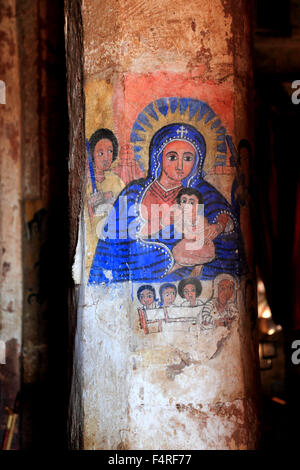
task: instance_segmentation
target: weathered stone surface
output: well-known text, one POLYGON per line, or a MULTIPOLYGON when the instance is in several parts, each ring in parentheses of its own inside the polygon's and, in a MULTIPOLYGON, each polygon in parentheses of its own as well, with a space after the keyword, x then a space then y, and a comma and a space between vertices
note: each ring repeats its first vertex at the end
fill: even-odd
MULTIPOLYGON (((75 253, 78 236, 80 211, 82 207, 83 192, 85 187, 85 174, 84 119, 83 70, 83 39, 81 9, 81 0, 71 1, 65 1, 65 31, 68 86, 68 108, 70 120, 69 133, 70 150, 69 155, 69 202, 70 226, 69 238, 70 242, 69 249, 70 260, 72 260, 75 253)), ((83 414, 82 401, 83 371, 81 337, 81 306, 84 302, 84 287, 79 287, 69 292, 69 346, 70 354, 74 347, 75 351, 72 378, 72 387, 70 399, 69 440, 72 448, 81 448, 83 435, 83 414)), ((80 251, 85 249, 80 243, 80 251)))
MULTIPOLYGON (((200 320, 204 307, 194 319, 180 319, 178 296, 175 311, 154 308, 154 320, 147 320, 149 313, 137 313, 138 295, 135 279, 98 285, 87 284, 100 232, 95 226, 92 210, 92 170, 78 153, 75 132, 71 140, 71 192, 79 184, 75 215, 81 207, 81 220, 73 275, 79 297, 75 360, 73 411, 74 424, 79 418, 77 405, 82 397, 83 414, 83 448, 88 449, 248 449, 256 447, 258 424, 256 406, 256 360, 255 337, 249 317, 251 304, 245 298, 246 276, 242 276, 234 287, 236 296, 232 306, 236 314, 231 324, 219 323, 206 330, 200 320), (87 185, 84 206, 79 205, 83 186, 85 164, 87 168, 87 185)), ((102 177, 100 184, 120 178, 124 185, 147 177, 150 139, 163 125, 193 121, 187 110, 172 109, 171 96, 184 107, 184 99, 202 100, 213 108, 215 124, 209 129, 193 120, 194 126, 200 126, 206 142, 205 180, 231 203, 233 181, 242 189, 247 203, 240 207, 240 222, 251 278, 252 270, 252 244, 248 210, 247 185, 240 175, 247 175, 248 155, 239 163, 226 147, 220 166, 213 148, 213 129, 223 124, 237 148, 240 139, 251 140, 251 87, 250 32, 247 2, 219 1, 193 1, 187 6, 185 1, 120 1, 106 2, 82 0, 82 14, 84 39, 85 125, 86 137, 90 139, 96 129, 105 128, 114 132, 119 144, 119 152, 116 160, 102 177), (136 145, 144 148, 132 151, 132 133, 134 125, 137 136, 136 145), (141 114, 150 103, 155 116, 141 114), (160 98, 169 98, 167 107, 159 109, 160 98)), ((216 291, 211 280, 201 279, 202 287, 201 299, 210 310, 216 304, 216 291)), ((80 63, 77 53, 70 47, 68 57, 69 67, 80 63)), ((73 31, 74 41, 68 32, 67 38, 73 48, 77 40, 73 22, 67 22, 68 31, 73 31)), ((71 126, 75 129, 81 119, 70 105, 71 126)), ((71 104, 81 97, 80 88, 69 90, 71 104)), ((114 198, 117 185, 113 184, 102 191, 114 198)), ((117 274, 107 269, 104 274, 111 281, 117 274)), ((157 293, 161 284, 152 280, 157 293)), ((73 10, 73 18, 79 18, 79 11, 73 10)), ((66 2, 68 15, 70 11, 70 2, 66 2)), ((72 440, 78 446, 78 436, 72 440)))
POLYGON ((99 1, 90 2, 85 0, 82 6, 84 24, 85 64, 85 72, 88 77, 96 74, 105 78, 116 72, 132 71, 139 73, 149 70, 163 70, 167 72, 181 72, 189 70, 195 75, 200 74, 206 79, 223 80, 232 74, 232 62, 233 58, 228 48, 228 42, 231 36, 231 16, 225 16, 225 8, 220 0, 213 3, 207 1, 194 1, 187 6, 185 0, 176 0, 171 3, 167 0, 142 1, 137 2, 116 0, 104 3, 99 1), (101 15, 97 14, 101 7, 101 15))
MULTIPOLYGON (((0 364, 1 385, 3 392, 0 405, 1 427, 1 434, 6 424, 7 418, 5 406, 13 407, 20 384, 20 368, 19 359, 22 329, 22 264, 21 241, 21 159, 20 148, 21 130, 20 126, 21 114, 21 109, 19 75, 19 61, 17 41, 16 9, 15 1, 0 1, 0 36, 1 40, 0 65, 0 78, 6 83, 6 104, 0 104, 1 109, 0 120, 0 254, 1 277, 0 286, 0 339, 6 343, 6 364, 0 364)), ((13 444, 14 448, 18 447, 17 432, 13 444)))
POLYGON ((18 37, 19 43, 23 46, 19 47, 20 55, 20 66, 22 70, 26 71, 26 79, 22 81, 21 93, 22 95, 22 142, 23 164, 23 191, 25 199, 37 199, 41 198, 41 189, 40 185, 41 177, 40 173, 41 163, 40 155, 39 134, 41 130, 39 123, 40 98, 39 93, 39 69, 40 63, 39 46, 41 46, 39 39, 39 11, 37 1, 26 1, 18 2, 17 20, 18 22, 18 37))

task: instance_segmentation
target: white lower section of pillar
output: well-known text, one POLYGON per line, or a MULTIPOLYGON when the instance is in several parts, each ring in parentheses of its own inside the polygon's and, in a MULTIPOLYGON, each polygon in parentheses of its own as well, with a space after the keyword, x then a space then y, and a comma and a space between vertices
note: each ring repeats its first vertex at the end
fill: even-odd
POLYGON ((84 449, 249 449, 251 429, 256 430, 255 410, 245 393, 242 349, 238 321, 229 329, 222 327, 202 332, 198 326, 181 323, 165 325, 162 332, 145 335, 140 329, 137 314, 127 293, 131 291, 130 284, 110 289, 110 300, 106 287, 87 288, 83 318, 83 345, 84 449))

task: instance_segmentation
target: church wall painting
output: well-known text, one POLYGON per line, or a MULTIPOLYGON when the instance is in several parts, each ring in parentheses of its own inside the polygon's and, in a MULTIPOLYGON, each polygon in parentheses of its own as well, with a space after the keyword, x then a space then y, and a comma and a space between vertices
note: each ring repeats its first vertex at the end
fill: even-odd
POLYGON ((137 309, 139 316, 140 326, 143 330, 145 334, 153 333, 162 331, 164 323, 184 322, 193 325, 197 325, 201 332, 202 331, 220 326, 231 328, 231 323, 238 319, 238 312, 236 302, 236 294, 237 282, 232 276, 225 274, 220 274, 214 279, 213 296, 207 301, 201 299, 201 293, 202 289, 201 282, 195 277, 181 280, 178 284, 178 292, 176 285, 171 283, 165 283, 160 286, 159 291, 159 297, 157 300, 155 289, 150 285, 144 285, 140 286, 137 292, 137 298, 141 304, 137 309))
POLYGON ((120 132, 121 119, 111 120, 112 130, 104 125, 89 130, 87 142, 87 170, 88 178, 86 212, 87 238, 89 249, 86 265, 88 286, 106 285, 111 288, 129 281, 133 286, 132 301, 135 307, 139 334, 151 336, 175 329, 187 332, 196 332, 198 338, 218 330, 222 332, 217 337, 227 338, 238 321, 239 313, 237 292, 241 278, 248 272, 239 220, 239 214, 230 197, 232 184, 236 173, 232 139, 224 125, 222 119, 208 103, 200 99, 174 96, 166 96, 148 102, 145 107, 137 108, 126 141, 125 132, 120 132), (228 190, 222 193, 222 180, 227 178, 228 190), (151 210, 152 206, 159 207, 156 211, 151 210))

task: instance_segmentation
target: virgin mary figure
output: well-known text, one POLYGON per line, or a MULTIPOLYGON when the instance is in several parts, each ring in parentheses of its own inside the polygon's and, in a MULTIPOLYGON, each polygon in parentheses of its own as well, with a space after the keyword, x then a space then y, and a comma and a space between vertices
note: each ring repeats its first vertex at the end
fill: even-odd
MULTIPOLYGON (((213 280, 220 272, 240 276, 245 267, 240 230, 230 205, 217 189, 203 178, 203 166, 206 154, 206 146, 204 137, 193 125, 182 122, 165 125, 153 135, 149 148, 149 167, 147 177, 128 184, 118 197, 110 214, 97 245, 89 277, 89 284, 130 281, 137 282, 158 282, 177 281, 191 276, 204 280, 213 280), (209 238, 213 241, 215 248, 215 258, 201 265, 201 269, 195 270, 196 265, 183 265, 174 257, 173 250, 180 240, 174 226, 174 219, 170 218, 166 227, 163 211, 157 212, 154 218, 151 210, 154 205, 170 208, 175 205, 178 194, 184 188, 194 188, 194 192, 202 196, 204 207, 204 215, 209 225, 209 238)), ((193 190, 187 192, 193 200, 193 190)))

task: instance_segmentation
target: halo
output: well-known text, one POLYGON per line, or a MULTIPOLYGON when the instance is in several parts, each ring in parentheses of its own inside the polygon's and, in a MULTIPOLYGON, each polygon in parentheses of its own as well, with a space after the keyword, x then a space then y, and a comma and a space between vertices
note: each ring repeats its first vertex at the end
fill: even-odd
POLYGON ((226 134, 226 130, 221 121, 214 111, 203 101, 190 98, 184 98, 170 97, 168 98, 161 98, 147 105, 144 109, 138 116, 133 126, 130 137, 130 141, 133 146, 136 161, 138 161, 141 169, 147 172, 149 164, 149 146, 153 136, 159 129, 169 124, 181 122, 194 126, 202 135, 205 141, 206 147, 206 154, 203 168, 205 173, 209 171, 214 165, 225 165, 227 155, 226 134))

